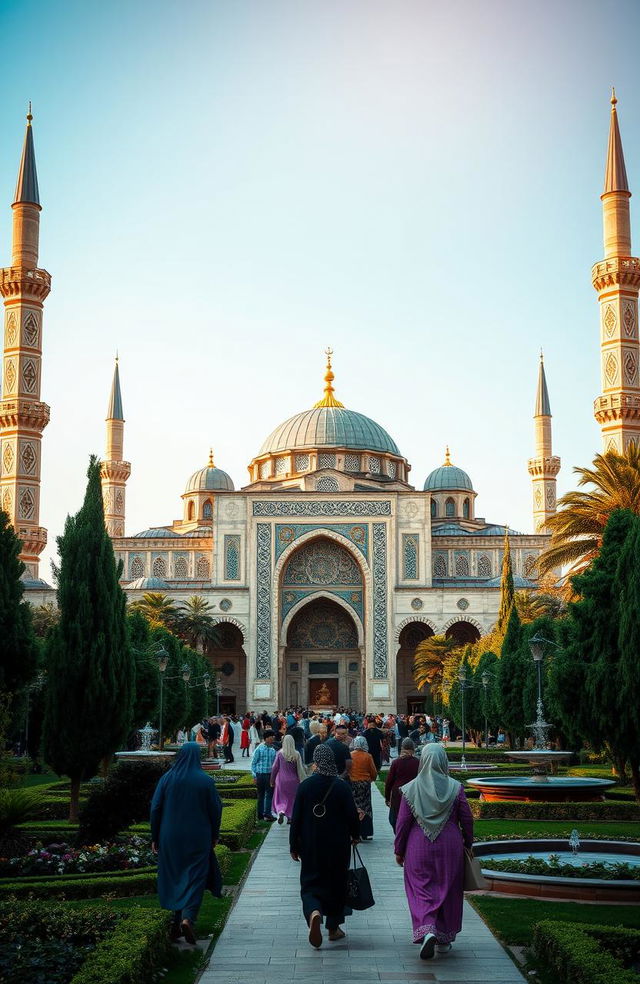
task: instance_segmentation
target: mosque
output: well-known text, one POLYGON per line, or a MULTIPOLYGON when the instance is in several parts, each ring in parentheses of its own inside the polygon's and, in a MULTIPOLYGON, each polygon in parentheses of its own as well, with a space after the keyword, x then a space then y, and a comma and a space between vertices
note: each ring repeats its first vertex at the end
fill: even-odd
MULTIPOLYGON (((336 397, 331 350, 327 350, 323 396, 312 406, 293 415, 271 432, 248 465, 248 482, 239 489, 210 453, 208 461, 187 479, 182 496, 182 517, 165 525, 126 535, 126 486, 132 469, 124 455, 124 412, 117 360, 108 405, 102 478, 106 525, 123 568, 122 584, 131 601, 152 590, 180 602, 197 595, 207 600, 220 636, 208 655, 219 672, 222 709, 273 708, 294 704, 408 711, 423 704, 412 678, 412 657, 418 643, 434 633, 472 642, 495 624, 499 605, 500 573, 507 531, 517 588, 535 588, 535 561, 548 540, 544 526, 556 508, 556 480, 561 460, 553 455, 550 404, 542 359, 539 366, 534 415, 534 456, 529 460, 534 534, 522 534, 475 515, 476 491, 469 475, 446 454, 443 463, 416 485, 411 484, 409 460, 381 424, 346 406, 336 397)), ((40 400, 43 303, 50 289, 50 275, 38 267, 39 199, 30 113, 13 207, 13 251, 11 267, 0 271, 0 287, 5 307, 3 387, 0 405, 0 501, 22 540, 27 598, 37 604, 56 598, 52 588, 38 577, 38 559, 46 543, 46 531, 39 526, 40 447, 50 408, 40 400)), ((640 261, 631 256, 629 193, 614 95, 603 196, 605 259, 592 270, 601 308, 602 393, 594 405, 606 449, 623 449, 640 431, 638 312, 640 261)))

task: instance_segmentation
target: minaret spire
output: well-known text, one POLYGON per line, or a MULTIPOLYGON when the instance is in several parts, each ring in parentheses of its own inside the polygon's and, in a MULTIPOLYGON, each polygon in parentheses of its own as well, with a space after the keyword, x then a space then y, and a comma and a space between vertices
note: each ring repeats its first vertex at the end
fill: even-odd
POLYGON ((592 272, 593 285, 599 296, 601 332, 601 395, 594 403, 594 414, 601 428, 604 450, 624 452, 631 441, 640 442, 640 381, 639 377, 640 347, 638 332, 638 293, 640 289, 640 260, 632 256, 629 188, 618 121, 616 93, 612 90, 611 113, 604 188, 602 196, 604 243, 604 260, 594 265, 592 272))
POLYGON ((118 356, 116 356, 114 371, 106 418, 106 445, 105 456, 101 465, 101 475, 106 529, 111 537, 123 537, 125 533, 125 512, 126 482, 131 472, 131 464, 124 460, 124 419, 121 393, 118 356))
POLYGON ((23 545, 21 559, 25 563, 27 578, 38 578, 39 556, 47 543, 47 531, 39 525, 42 432, 49 421, 50 408, 40 400, 42 371, 42 323, 43 303, 50 291, 51 278, 48 272, 38 267, 40 205, 37 181, 31 111, 30 106, 13 208, 13 237, 11 266, 0 271, 0 293, 4 299, 5 315, 2 398, 0 402, 0 442, 2 449, 0 468, 0 507, 9 514, 12 524, 23 545))
POLYGON ((560 458, 552 454, 552 435, 550 403, 545 373, 543 355, 541 351, 540 357, 534 414, 535 457, 528 461, 528 471, 532 478, 534 532, 544 532, 547 521, 556 511, 556 478, 561 466, 560 458))

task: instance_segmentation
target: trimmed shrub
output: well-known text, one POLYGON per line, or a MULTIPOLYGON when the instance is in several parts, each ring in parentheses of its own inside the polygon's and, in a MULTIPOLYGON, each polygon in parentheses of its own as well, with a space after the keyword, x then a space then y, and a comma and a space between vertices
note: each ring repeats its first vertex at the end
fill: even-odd
POLYGON ((491 801, 468 799, 473 816, 478 819, 542 820, 609 821, 632 821, 640 819, 640 805, 636 803, 609 801, 590 803, 566 803, 491 801))
POLYGON ((533 927, 533 945, 537 956, 552 972, 556 979, 574 984, 637 984, 638 976, 630 968, 640 955, 640 931, 608 926, 596 926, 578 923, 559 923, 549 920, 540 922, 533 927))
POLYGON ((255 804, 250 801, 235 800, 235 801, 223 801, 223 808, 219 841, 233 851, 240 850, 247 842, 251 836, 255 827, 257 818, 255 804))
POLYGON ((117 833, 133 824, 148 819, 151 802, 156 785, 168 767, 167 763, 160 760, 155 760, 142 763, 134 762, 119 762, 109 773, 105 782, 91 789, 89 796, 79 815, 80 825, 78 837, 80 843, 89 843, 112 839, 117 833))
POLYGON ((167 930, 169 917, 167 912, 137 908, 126 913, 116 925, 114 931, 107 935, 85 962, 69 984, 138 984, 145 984, 154 980, 159 966, 168 951, 168 937, 167 930))
POLYGON ((212 779, 215 781, 220 796, 226 799, 257 799, 257 788, 253 782, 253 778, 251 772, 224 772, 211 774, 212 779), (227 776, 232 776, 234 781, 230 782, 221 777, 227 776))

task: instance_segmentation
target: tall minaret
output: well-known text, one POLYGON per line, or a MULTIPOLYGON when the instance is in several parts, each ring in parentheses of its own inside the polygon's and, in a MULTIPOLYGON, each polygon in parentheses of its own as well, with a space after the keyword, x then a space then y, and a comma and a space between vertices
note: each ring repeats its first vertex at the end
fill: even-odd
POLYGON ((118 358, 116 357, 115 367, 106 420, 106 442, 105 457, 101 465, 101 474, 106 530, 114 538, 125 536, 125 506, 126 482, 131 472, 131 464, 123 459, 124 422, 120 384, 118 358))
POLYGON ((592 280, 599 297, 601 332, 601 369, 602 395, 594 402, 594 414, 601 427, 604 451, 624 451, 630 442, 640 440, 640 383, 639 376, 640 348, 638 338, 638 294, 640 287, 640 260, 631 255, 630 196, 616 109, 617 100, 613 89, 611 101, 611 118, 604 187, 602 197, 605 259, 592 268, 592 280))
POLYGON ((534 532, 543 532, 547 521, 556 511, 556 478, 561 466, 561 459, 552 455, 552 433, 550 404, 544 368, 543 356, 541 351, 534 417, 535 457, 528 461, 528 470, 532 478, 534 532))
POLYGON ((30 104, 26 131, 13 206, 13 234, 11 267, 0 270, 0 292, 4 298, 5 314, 2 389, 0 406, 0 505, 9 517, 23 545, 21 555, 29 578, 38 578, 39 556, 47 543, 47 531, 39 526, 42 433, 49 420, 50 407, 40 401, 42 350, 42 321, 43 303, 51 288, 51 275, 38 267, 39 227, 40 205, 33 138, 31 108, 30 104))

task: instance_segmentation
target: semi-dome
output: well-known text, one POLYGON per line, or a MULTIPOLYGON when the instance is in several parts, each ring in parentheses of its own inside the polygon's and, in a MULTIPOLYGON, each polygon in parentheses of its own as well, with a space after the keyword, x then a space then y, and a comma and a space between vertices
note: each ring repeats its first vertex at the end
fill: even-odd
POLYGON ((200 469, 192 474, 187 483, 185 489, 185 494, 200 491, 234 491, 234 485, 230 476, 221 469, 215 467, 213 457, 213 452, 210 450, 208 466, 200 469))
POLYGON ((427 478, 424 485, 424 491, 450 491, 454 490, 473 491, 473 487, 472 482, 468 474, 460 468, 451 464, 449 448, 447 446, 445 460, 442 466, 432 471, 427 478))
POLYGON ((377 422, 362 414, 348 409, 335 397, 332 384, 334 377, 331 367, 331 351, 327 350, 328 359, 325 380, 324 397, 311 408, 294 415, 276 428, 263 443, 258 456, 299 449, 324 448, 340 448, 375 451, 400 456, 398 447, 388 433, 377 422))

